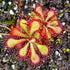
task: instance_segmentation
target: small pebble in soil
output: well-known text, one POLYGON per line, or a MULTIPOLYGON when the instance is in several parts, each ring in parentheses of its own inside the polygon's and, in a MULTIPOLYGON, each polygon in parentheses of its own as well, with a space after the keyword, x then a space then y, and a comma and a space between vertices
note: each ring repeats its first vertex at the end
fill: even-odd
POLYGON ((36 4, 32 4, 34 5, 31 7, 35 8, 36 4))
POLYGON ((31 15, 31 13, 28 13, 28 15, 31 15))
POLYGON ((63 27, 65 24, 65 22, 62 22, 63 27))
POLYGON ((11 5, 11 2, 9 0, 8 4, 11 5))
POLYGON ((60 12, 63 12, 63 10, 60 10, 60 12))
POLYGON ((18 5, 14 6, 14 10, 17 10, 18 6, 16 6, 18 5))
POLYGON ((0 10, 1 12, 1 8, 0 10))
POLYGON ((38 0, 36 0, 36 3, 38 3, 38 0))
POLYGON ((67 0, 66 3, 69 4, 69 1, 67 0))
POLYGON ((14 14, 13 10, 11 10, 8 12, 12 15, 14 15, 14 14))
POLYGON ((2 35, 0 35, 0 38, 2 38, 2 35))
POLYGON ((55 55, 61 56, 59 55, 61 54, 57 51, 55 51, 55 55))
POLYGON ((11 65, 12 69, 15 69, 15 65, 11 65))
POLYGON ((5 1, 3 1, 2 3, 3 7, 5 5, 5 1))
POLYGON ((8 13, 8 11, 4 11, 4 13, 8 13))
POLYGON ((7 62, 6 58, 4 56, 3 61, 3 62, 7 62))
POLYGON ((26 9, 29 7, 26 5, 23 7, 26 9))

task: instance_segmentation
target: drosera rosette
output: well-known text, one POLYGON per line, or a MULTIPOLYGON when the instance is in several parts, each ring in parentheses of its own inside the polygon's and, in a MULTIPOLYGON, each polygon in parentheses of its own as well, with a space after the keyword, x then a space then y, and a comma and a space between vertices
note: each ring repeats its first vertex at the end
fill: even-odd
POLYGON ((31 60, 32 64, 36 65, 37 64, 41 61, 40 56, 37 52, 38 52, 43 56, 47 56, 49 51, 48 46, 43 44, 41 41, 41 36, 39 32, 41 26, 41 22, 37 20, 32 20, 26 21, 25 19, 21 19, 19 23, 16 27, 13 27, 10 31, 10 38, 7 39, 6 43, 7 47, 11 49, 12 47, 12 50, 15 46, 15 48, 20 47, 18 48, 19 52, 18 50, 19 57, 23 58, 27 58, 28 55, 30 58, 30 62, 31 60))
POLYGON ((40 6, 36 6, 35 11, 35 13, 33 10, 33 16, 32 14, 31 19, 37 19, 41 21, 42 25, 41 35, 46 39, 51 39, 54 35, 54 37, 61 33, 62 31, 62 27, 59 22, 56 15, 56 11, 52 10, 53 9, 49 10, 45 10, 45 12, 42 7, 43 6, 38 5, 40 6))

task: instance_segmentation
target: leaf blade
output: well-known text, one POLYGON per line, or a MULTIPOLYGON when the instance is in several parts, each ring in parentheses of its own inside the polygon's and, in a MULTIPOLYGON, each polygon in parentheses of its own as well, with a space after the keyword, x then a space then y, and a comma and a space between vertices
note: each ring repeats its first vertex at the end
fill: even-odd
POLYGON ((33 44, 31 42, 30 46, 31 52, 31 62, 34 64, 38 64, 40 62, 40 58, 35 51, 33 44))
POLYGON ((41 45, 37 43, 35 43, 37 46, 39 50, 42 55, 47 55, 48 53, 48 49, 46 45, 41 45))

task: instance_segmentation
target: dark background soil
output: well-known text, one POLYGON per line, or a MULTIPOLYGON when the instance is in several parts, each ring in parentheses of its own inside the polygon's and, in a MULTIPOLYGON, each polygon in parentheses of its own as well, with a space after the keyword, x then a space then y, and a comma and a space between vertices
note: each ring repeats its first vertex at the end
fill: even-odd
MULTIPOLYGON (((26 60, 19 61, 17 57, 18 56, 14 54, 18 51, 16 49, 12 51, 9 51, 5 46, 5 41, 7 37, 8 36, 3 36, 1 37, 0 35, 0 70, 70 70, 70 4, 69 0, 22 0, 21 12, 22 18, 24 18, 23 15, 24 14, 28 15, 29 16, 25 19, 29 19, 30 14, 33 9, 30 7, 33 7, 38 4, 42 5, 44 9, 47 8, 47 9, 51 9, 51 8, 57 11, 57 15, 58 19, 63 27, 62 30, 63 28, 63 32, 62 34, 58 36, 53 38, 54 39, 50 41, 50 45, 53 46, 49 49, 51 49, 50 55, 48 55, 48 58, 42 60, 42 61, 39 65, 35 66, 31 66, 26 60)), ((0 25, 4 25, 9 27, 10 29, 13 25, 17 25, 16 24, 20 18, 19 15, 19 0, 0 0, 0 25), (12 10, 12 14, 11 12, 12 10)), ((3 28, 0 27, 0 33, 9 33, 9 31, 7 29, 3 28)))

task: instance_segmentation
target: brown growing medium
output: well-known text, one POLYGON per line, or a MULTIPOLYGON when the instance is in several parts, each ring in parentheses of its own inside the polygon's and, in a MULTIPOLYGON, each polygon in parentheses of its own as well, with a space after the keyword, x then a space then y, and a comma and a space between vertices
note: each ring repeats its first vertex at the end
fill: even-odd
POLYGON ((19 5, 19 12, 21 18, 21 6, 22 0, 20 0, 19 5))

